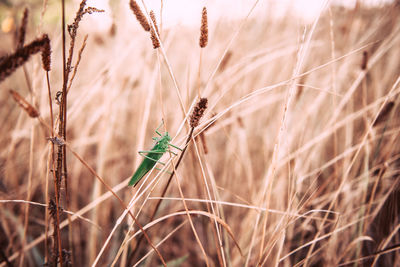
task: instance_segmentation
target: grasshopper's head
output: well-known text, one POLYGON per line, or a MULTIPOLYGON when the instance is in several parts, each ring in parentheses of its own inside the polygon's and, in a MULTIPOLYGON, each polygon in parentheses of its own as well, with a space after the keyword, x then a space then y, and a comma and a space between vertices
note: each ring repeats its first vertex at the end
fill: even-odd
POLYGON ((172 138, 170 136, 168 132, 166 132, 163 137, 164 138, 166 143, 169 143, 170 142, 172 138))
POLYGON ((171 141, 171 137, 169 135, 167 131, 158 141, 158 145, 159 144, 163 147, 168 147, 169 142, 171 141))

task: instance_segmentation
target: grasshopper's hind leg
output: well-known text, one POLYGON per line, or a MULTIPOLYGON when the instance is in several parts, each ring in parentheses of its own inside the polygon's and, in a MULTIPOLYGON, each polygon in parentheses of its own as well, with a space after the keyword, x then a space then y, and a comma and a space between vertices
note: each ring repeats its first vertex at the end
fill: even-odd
POLYGON ((148 153, 152 152, 151 153, 163 154, 166 152, 164 151, 158 151, 155 150, 151 151, 139 151, 138 153, 145 158, 156 162, 156 163, 160 163, 160 164, 164 165, 166 164, 160 161, 155 159, 148 156, 147 157, 147 153, 148 153))
POLYGON ((168 145, 173 147, 181 151, 183 151, 183 149, 181 149, 181 148, 170 143, 168 143, 168 145))

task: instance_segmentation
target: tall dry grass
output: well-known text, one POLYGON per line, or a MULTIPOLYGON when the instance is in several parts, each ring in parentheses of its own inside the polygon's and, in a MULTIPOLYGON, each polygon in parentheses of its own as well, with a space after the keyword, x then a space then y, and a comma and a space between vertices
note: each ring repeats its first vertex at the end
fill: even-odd
MULTIPOLYGON (((140 8, 134 0, 113 5, 114 23, 109 32, 90 33, 90 26, 70 28, 76 35, 66 108, 66 140, 58 133, 59 103, 63 86, 61 23, 39 27, 29 18, 24 42, 28 43, 45 32, 50 37, 52 50, 48 81, 39 55, 30 55, 0 82, 0 199, 0 266, 57 264, 57 251, 61 251, 63 265, 131 266, 139 263, 143 266, 157 266, 163 260, 172 266, 400 266, 399 247, 399 184, 400 146, 399 142, 400 42, 399 4, 394 4, 373 8, 358 5, 350 10, 332 6, 310 25, 289 14, 281 19, 249 15, 234 21, 208 19, 207 42, 199 41, 200 27, 163 27, 160 17, 149 20, 150 9, 142 8, 141 22, 151 34, 144 30, 129 9, 140 8), (182 162, 177 166, 178 156, 165 155, 163 159, 172 175, 155 170, 134 188, 126 185, 142 159, 136 151, 151 148, 155 129, 163 119, 175 145, 183 147, 189 141, 182 162), (68 179, 68 196, 64 182, 60 183, 59 204, 53 203, 55 165, 51 155, 53 145, 57 148, 65 145, 68 179), (208 106, 198 125, 190 125, 190 115, 200 96, 208 99, 208 106), (51 234, 60 227, 60 247, 54 246, 57 236, 51 234), (142 238, 138 225, 142 225, 150 241, 142 238), (60 205, 59 224, 55 223, 57 205, 60 205), (30 117, 25 111, 31 107, 37 116, 30 117), (168 177, 173 177, 163 197, 168 177), (53 112, 49 112, 49 88, 53 112), (16 103, 9 90, 18 94, 16 103)), ((9 58, 4 53, 15 56, 25 46, 11 33, 0 36, 5 45, 0 66, 9 58)), ((72 14, 67 14, 67 24, 73 23, 72 14)), ((209 8, 205 13, 217 14, 209 8)), ((66 10, 79 8, 67 5, 66 10)))

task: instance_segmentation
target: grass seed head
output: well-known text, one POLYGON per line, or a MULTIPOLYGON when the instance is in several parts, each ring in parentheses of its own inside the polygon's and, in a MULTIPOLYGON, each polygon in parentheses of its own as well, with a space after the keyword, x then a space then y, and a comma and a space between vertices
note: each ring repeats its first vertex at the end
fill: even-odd
POLYGON ((29 59, 31 55, 35 54, 42 51, 43 47, 46 42, 45 34, 43 37, 37 39, 26 45, 20 48, 14 53, 5 57, 1 58, 0 63, 0 82, 2 81, 10 75, 19 67, 26 63, 29 59))
POLYGON ((19 48, 23 47, 25 40, 26 31, 28 19, 29 12, 28 8, 25 8, 24 11, 23 16, 21 21, 21 25, 18 34, 18 39, 17 48, 19 48))
POLYGON ((197 104, 193 110, 190 120, 190 126, 193 128, 197 127, 201 118, 203 115, 207 107, 208 99, 206 98, 200 98, 199 102, 197 104))
POLYGON ((155 31, 156 29, 156 33, 154 31, 152 27, 150 30, 152 43, 153 44, 153 48, 156 49, 160 47, 160 43, 158 38, 157 37, 157 36, 160 37, 160 33, 159 32, 157 23, 155 15, 153 11, 150 11, 150 17, 154 25, 155 31))
POLYGON ((208 40, 208 26, 207 11, 206 7, 203 7, 202 13, 201 24, 200 33, 200 37, 199 44, 201 48, 203 48, 207 46, 208 40))
POLYGON ((136 17, 136 18, 139 22, 145 31, 150 31, 150 26, 145 15, 144 15, 139 6, 135 0, 131 0, 130 3, 130 7, 132 11, 136 17))
POLYGON ((44 42, 42 48, 42 61, 43 67, 45 71, 50 71, 51 69, 51 51, 50 40, 47 34, 44 34, 43 37, 44 42))

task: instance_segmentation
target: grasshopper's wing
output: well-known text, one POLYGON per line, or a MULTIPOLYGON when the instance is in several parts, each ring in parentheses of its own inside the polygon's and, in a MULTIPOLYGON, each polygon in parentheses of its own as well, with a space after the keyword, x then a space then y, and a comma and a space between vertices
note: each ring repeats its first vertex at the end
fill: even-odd
POLYGON ((129 182, 128 186, 135 186, 140 180, 148 171, 152 169, 156 162, 147 158, 144 158, 129 182))
POLYGON ((159 159, 161 158, 162 154, 158 153, 153 153, 151 152, 147 154, 147 158, 144 158, 143 160, 129 182, 128 186, 136 186, 136 185, 145 174, 152 169, 159 159))

